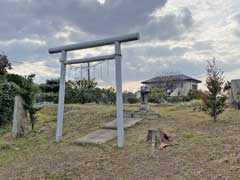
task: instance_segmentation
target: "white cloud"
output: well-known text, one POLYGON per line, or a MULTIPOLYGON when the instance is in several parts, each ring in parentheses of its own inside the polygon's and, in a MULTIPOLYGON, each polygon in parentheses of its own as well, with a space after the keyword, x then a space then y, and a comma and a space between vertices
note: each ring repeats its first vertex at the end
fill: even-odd
MULTIPOLYGON (((126 91, 135 92, 139 91, 141 86, 142 86, 141 81, 126 81, 128 82, 123 82, 123 86, 122 87, 123 91, 126 91)), ((112 87, 115 88, 115 85, 103 85, 101 86, 101 85, 97 87, 104 88, 108 88, 112 87)))
POLYGON ((25 38, 21 39, 13 39, 1 41, 0 39, 0 45, 9 46, 16 44, 31 44, 35 45, 42 46, 46 45, 48 43, 44 40, 36 39, 28 38, 25 38))
MULTIPOLYGON (((4 18, 0 28, 4 30, 0 39, 0 48, 4 50, 9 57, 15 57, 12 59, 30 59, 25 57, 27 53, 29 58, 41 57, 42 61, 50 57, 47 53, 45 46, 60 46, 66 44, 76 43, 106 37, 116 33, 125 32, 132 30, 143 32, 141 34, 141 40, 129 44, 123 45, 123 54, 124 62, 127 66, 123 67, 123 75, 126 82, 123 87, 133 89, 137 86, 137 82, 149 77, 156 75, 155 72, 159 72, 164 70, 173 72, 179 69, 186 75, 193 75, 196 77, 201 77, 205 70, 203 65, 206 60, 216 56, 219 61, 228 78, 235 78, 240 77, 240 75, 235 68, 240 65, 240 24, 235 17, 239 12, 240 2, 237 0, 216 0, 212 1, 206 0, 169 0, 164 7, 162 3, 160 8, 151 13, 150 17, 147 15, 156 7, 157 3, 148 8, 143 0, 140 4, 145 8, 139 7, 144 10, 138 12, 139 8, 134 8, 127 6, 130 1, 124 1, 120 0, 115 3, 108 3, 111 1, 99 0, 81 0, 84 4, 78 3, 73 3, 75 11, 64 11, 72 4, 65 1, 59 1, 59 7, 65 7, 61 10, 53 11, 51 1, 46 1, 45 5, 36 3, 32 6, 26 6, 26 12, 21 9, 20 13, 16 13, 16 17, 21 17, 16 19, 11 15, 4 23, 4 18), (157 38, 159 34, 174 30, 174 23, 178 23, 181 29, 182 24, 177 22, 183 19, 184 9, 188 9, 193 23, 178 37, 168 37, 163 40, 157 38), (164 19, 165 16, 173 17, 173 22, 160 23, 153 27, 153 32, 151 29, 145 30, 149 23, 164 19), (120 4, 128 10, 119 12, 127 12, 121 16, 118 16, 118 10, 113 8, 115 8, 120 4), (19 22, 25 16, 31 14, 34 19, 30 19, 30 24, 19 22), (45 6, 50 10, 43 16, 42 12, 45 12, 45 6), (130 21, 124 21, 123 15, 130 18, 130 21), (92 14, 100 15, 96 19, 92 14), (79 17, 74 16, 79 10, 79 17), (132 13, 137 16, 128 16, 132 13), (32 51, 23 51, 23 48, 32 51), (144 18, 144 13, 149 18, 144 18), (15 31, 15 27, 20 29, 15 31), (42 29, 38 27, 48 27, 42 29), (150 38, 145 37, 149 35, 150 38)), ((37 62, 32 64, 30 61, 22 66, 16 66, 15 71, 23 74, 26 72, 36 73, 39 79, 54 77, 58 76, 52 68, 48 68, 46 64, 37 62)), ((106 47, 82 50, 68 53, 68 59, 111 54, 115 51, 112 47, 106 46, 106 47)), ((99 84, 111 84, 104 81, 99 79, 99 84)), ((23 0, 24 3, 33 4, 30 0, 23 0)), ((18 0, 11 0, 17 2, 21 2, 18 0)), ((55 66, 60 63, 54 63, 55 66)))
POLYGON ((233 79, 240 79, 240 67, 239 69, 231 71, 225 72, 224 75, 225 79, 229 81, 231 81, 233 79))
POLYGON ((105 0, 97 0, 97 2, 99 2, 101 4, 105 4, 105 0))
POLYGON ((157 18, 162 17, 169 14, 177 14, 181 8, 187 7, 191 11, 194 21, 194 25, 189 33, 185 34, 185 35, 182 39, 172 40, 161 42, 162 45, 167 45, 171 47, 186 47, 190 48, 181 58, 191 61, 205 61, 214 57, 220 60, 228 63, 232 63, 233 59, 239 63, 240 61, 239 40, 234 33, 240 26, 233 18, 234 15, 239 12, 238 7, 234 5, 236 1, 232 0, 219 0, 215 1, 201 0, 187 0, 183 1, 175 0, 170 0, 164 8, 154 11, 151 15, 152 17, 157 18), (199 44, 200 41, 206 45, 203 45, 201 50, 196 49, 195 45, 199 44))
POLYGON ((46 62, 41 61, 32 63, 27 62, 20 64, 13 65, 13 69, 9 71, 12 73, 18 74, 20 75, 24 75, 37 74, 35 81, 37 83, 41 83, 45 81, 47 79, 51 78, 55 78, 59 76, 59 73, 56 73, 56 69, 51 67, 48 67, 46 64, 46 62))
POLYGON ((141 81, 126 81, 128 82, 124 82, 123 85, 123 90, 126 91, 136 92, 140 90, 141 85, 141 81))

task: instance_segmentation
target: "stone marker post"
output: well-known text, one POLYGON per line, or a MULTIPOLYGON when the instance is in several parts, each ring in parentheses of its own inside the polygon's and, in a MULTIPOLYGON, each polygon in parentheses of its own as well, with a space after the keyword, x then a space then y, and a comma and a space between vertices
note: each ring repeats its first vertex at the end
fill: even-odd
POLYGON ((13 119, 12 136, 15 138, 23 136, 24 134, 25 128, 26 130, 27 122, 28 118, 27 113, 24 107, 24 101, 21 96, 17 95, 16 97, 15 95, 14 112, 13 119))
POLYGON ((231 100, 233 104, 235 104, 238 108, 239 110, 240 108, 240 79, 234 79, 236 80, 232 80, 231 83, 231 89, 232 95, 231 99, 233 100, 231 100))

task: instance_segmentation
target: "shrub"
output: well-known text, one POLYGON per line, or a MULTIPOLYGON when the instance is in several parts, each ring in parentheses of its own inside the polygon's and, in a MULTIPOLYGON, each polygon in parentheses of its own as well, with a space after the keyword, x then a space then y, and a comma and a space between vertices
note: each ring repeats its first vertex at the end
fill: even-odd
POLYGON ((127 99, 128 103, 133 104, 140 102, 138 101, 140 100, 135 97, 130 97, 127 99))
POLYGON ((59 89, 60 80, 58 79, 50 79, 45 81, 47 82, 43 84, 40 84, 39 86, 40 88, 43 93, 58 93, 59 89))
POLYGON ((164 90, 157 88, 153 88, 150 90, 149 97, 149 102, 154 103, 159 103, 165 99, 167 98, 167 96, 164 90))
POLYGON ((104 89, 106 88, 98 88, 96 87, 97 83, 93 81, 88 82, 87 80, 80 80, 76 81, 68 81, 66 84, 65 102, 68 103, 80 103, 82 104, 95 102, 93 103, 114 103, 115 101, 115 90, 112 88, 104 89))
POLYGON ((187 97, 188 97, 189 100, 200 99, 200 95, 198 90, 193 90, 191 89, 188 93, 187 97))
POLYGON ((1 81, 0 84, 0 127, 3 126, 11 121, 12 121, 13 114, 14 108, 14 100, 16 93, 17 95, 17 91, 15 85, 15 84, 5 81, 1 81))

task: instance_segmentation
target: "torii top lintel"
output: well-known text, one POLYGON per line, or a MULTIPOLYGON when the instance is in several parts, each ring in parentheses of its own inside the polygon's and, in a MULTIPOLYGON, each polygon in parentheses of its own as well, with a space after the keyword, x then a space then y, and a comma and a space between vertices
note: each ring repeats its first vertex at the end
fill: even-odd
POLYGON ((61 51, 70 51, 84 49, 91 48, 108 45, 114 44, 116 42, 123 43, 125 42, 139 40, 140 38, 140 34, 138 33, 132 33, 134 34, 129 34, 121 36, 117 36, 115 37, 98 40, 87 42, 80 43, 76 44, 74 44, 63 46, 52 48, 50 48, 48 52, 51 54, 63 52, 61 51))

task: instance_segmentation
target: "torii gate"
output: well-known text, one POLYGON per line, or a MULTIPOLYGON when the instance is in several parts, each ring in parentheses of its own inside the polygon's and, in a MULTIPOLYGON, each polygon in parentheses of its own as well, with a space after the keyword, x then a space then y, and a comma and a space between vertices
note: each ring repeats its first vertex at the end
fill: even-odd
POLYGON ((130 41, 139 40, 141 34, 137 33, 136 33, 110 38, 82 43, 63 46, 52 48, 49 49, 49 53, 52 54, 57 53, 61 53, 60 64, 61 62, 60 81, 59 95, 58 104, 57 127, 56 132, 56 142, 60 141, 62 136, 63 122, 64 105, 65 91, 65 83, 66 69, 66 65, 92 62, 115 59, 115 65, 116 87, 116 93, 117 115, 117 139, 118 147, 123 147, 124 143, 124 128, 123 111, 122 88, 122 68, 121 61, 122 57, 121 50, 121 44, 130 41), (77 50, 98 47, 108 45, 112 45, 115 44, 115 53, 111 55, 100 56, 80 59, 67 60, 67 52, 77 50))

